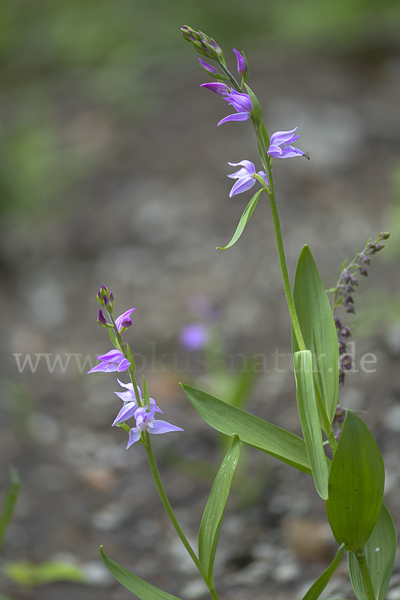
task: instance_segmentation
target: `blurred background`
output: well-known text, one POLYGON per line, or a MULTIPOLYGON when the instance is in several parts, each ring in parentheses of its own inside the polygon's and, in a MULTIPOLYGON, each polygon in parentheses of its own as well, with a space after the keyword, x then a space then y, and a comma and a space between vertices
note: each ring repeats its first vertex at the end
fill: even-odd
MULTIPOLYGON (((311 160, 275 161, 274 170, 290 274, 303 244, 309 243, 327 288, 336 285, 342 262, 383 229, 392 232, 386 249, 372 261, 368 279, 361 280, 356 296, 356 316, 338 312, 344 323, 353 326, 356 362, 368 352, 377 356, 376 373, 350 373, 341 394, 341 404, 362 411, 381 448, 387 468, 386 501, 400 525, 399 457, 400 407, 400 306, 399 302, 400 198, 400 8, 397 0, 271 1, 95 0, 5 1, 0 8, 0 300, 1 311, 0 390, 0 502, 4 502, 11 464, 19 470, 23 488, 1 557, 0 592, 8 599, 123 600, 133 596, 103 570, 97 547, 139 576, 177 596, 190 600, 206 597, 201 582, 186 559, 159 503, 141 446, 125 451, 126 433, 109 428, 120 407, 114 375, 84 374, 110 346, 106 333, 97 324, 96 294, 101 283, 114 290, 117 315, 134 306, 133 325, 125 336, 165 418, 186 431, 155 439, 154 448, 171 502, 193 543, 214 475, 224 453, 225 441, 201 422, 181 392, 178 381, 194 384, 296 433, 300 433, 289 361, 290 331, 268 205, 261 202, 238 244, 226 252, 214 249, 229 242, 251 193, 229 199, 231 163, 247 159, 259 164, 253 131, 249 123, 215 124, 231 111, 224 101, 198 86, 209 79, 197 64, 199 56, 179 33, 184 23, 211 35, 223 49, 232 71, 236 64, 232 48, 245 51, 250 67, 249 84, 261 101, 268 132, 299 127, 299 147, 311 154, 311 160), (196 335, 187 337, 188 323, 197 326, 196 335)), ((301 598, 311 581, 325 569, 335 547, 326 525, 324 506, 316 496, 310 479, 269 457, 247 451, 222 528, 216 576, 221 594, 233 599, 252 598, 301 598)), ((352 598, 344 561, 325 596, 352 598)), ((389 600, 400 597, 400 565, 397 561, 389 600)))

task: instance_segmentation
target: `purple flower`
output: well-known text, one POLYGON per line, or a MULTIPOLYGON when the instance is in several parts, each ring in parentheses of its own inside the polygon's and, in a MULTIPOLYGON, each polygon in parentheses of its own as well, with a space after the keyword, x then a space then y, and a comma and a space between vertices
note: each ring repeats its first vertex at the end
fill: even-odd
POLYGON ((229 121, 244 121, 250 118, 253 108, 251 100, 249 94, 240 93, 233 90, 228 94, 224 98, 228 103, 234 107, 238 114, 233 114, 226 117, 219 122, 218 126, 223 123, 229 121))
POLYGON ((218 95, 222 96, 229 95, 230 91, 230 88, 226 85, 222 83, 216 82, 213 82, 209 83, 205 83, 200 85, 200 87, 204 87, 212 91, 218 95))
MULTIPOLYGON (((243 165, 241 169, 240 169, 235 173, 228 175, 228 177, 233 178, 237 180, 231 190, 229 197, 231 197, 236 194, 244 192, 253 187, 256 181, 254 176, 256 172, 255 167, 253 163, 247 160, 242 161, 237 163, 227 163, 233 166, 243 165)), ((265 182, 266 185, 268 185, 267 176, 264 171, 259 171, 257 175, 261 176, 265 182)))
POLYGON ((270 145, 268 151, 269 155, 275 158, 286 158, 304 155, 304 152, 295 147, 290 145, 299 139, 300 135, 293 135, 297 128, 297 127, 289 131, 280 131, 276 132, 271 136, 270 141, 270 145))
POLYGON ((199 59, 199 61, 202 67, 212 75, 216 75, 218 72, 216 68, 214 66, 210 65, 201 59, 199 59))
POLYGON ((87 374, 95 372, 112 372, 116 371, 120 372, 125 371, 130 367, 130 363, 124 356, 122 352, 114 349, 103 355, 97 355, 97 359, 101 361, 101 362, 90 370, 87 374))
POLYGON ((152 406, 150 408, 146 407, 140 407, 135 411, 136 427, 132 428, 129 433, 129 438, 127 448, 129 448, 133 443, 137 442, 140 438, 142 431, 147 431, 154 434, 161 434, 173 431, 183 431, 183 429, 161 420, 155 421, 155 416, 156 408, 152 406))
POLYGON ((132 308, 122 314, 116 319, 116 323, 118 330, 121 334, 123 334, 126 328, 130 327, 132 324, 132 322, 130 318, 131 313, 136 309, 132 308))
MULTIPOLYGON (((127 391, 123 392, 114 392, 118 397, 122 399, 124 404, 113 423, 112 426, 127 420, 133 416, 138 407, 135 394, 132 383, 124 384, 117 378, 118 383, 123 387, 127 388, 127 391)), ((150 398, 150 405, 154 408, 155 412, 163 412, 155 403, 154 399, 150 398)), ((139 396, 142 400, 141 391, 138 387, 139 396)))
POLYGON ((192 323, 185 326, 182 330, 180 336, 180 341, 182 345, 191 351, 196 351, 200 350, 205 347, 208 342, 210 338, 210 333, 209 329, 205 324, 201 323, 192 323))
POLYGON ((235 53, 237 60, 237 70, 240 75, 245 75, 247 71, 247 65, 244 56, 235 49, 233 49, 234 54, 235 53))

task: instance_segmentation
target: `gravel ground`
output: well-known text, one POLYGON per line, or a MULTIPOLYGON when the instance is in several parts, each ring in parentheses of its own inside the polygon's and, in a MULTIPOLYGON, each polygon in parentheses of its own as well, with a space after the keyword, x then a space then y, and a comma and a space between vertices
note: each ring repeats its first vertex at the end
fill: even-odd
MULTIPOLYGON (((181 392, 177 381, 192 382, 200 374, 195 357, 179 347, 179 330, 192 318, 186 304, 193 295, 201 294, 218 307, 217 330, 229 361, 239 352, 266 357, 267 369, 259 375, 247 407, 251 412, 299 434, 292 375, 286 358, 276 369, 276 353, 290 353, 290 328, 278 267, 271 220, 266 206, 259 205, 239 244, 225 253, 214 248, 229 241, 247 200, 241 194, 229 200, 228 161, 257 160, 252 130, 247 123, 215 125, 228 111, 221 99, 197 87, 202 82, 193 64, 187 70, 150 73, 165 85, 158 111, 122 129, 109 113, 83 105, 77 96, 70 121, 102 154, 101 169, 80 187, 68 210, 31 225, 3 222, 0 240, 2 284, 0 292, 2 346, 0 365, 2 379, 0 481, 5 490, 10 463, 18 467, 24 487, 3 548, 3 562, 26 559, 36 562, 57 558, 83 566, 89 583, 55 583, 25 589, 2 576, 1 587, 13 600, 123 600, 132 596, 103 569, 97 549, 102 543, 107 554, 148 581, 186 600, 206 598, 202 583, 182 549, 158 500, 142 446, 125 451, 125 432, 109 427, 119 408, 113 375, 84 375, 91 359, 110 348, 103 331, 96 325, 96 293, 101 283, 113 289, 121 312, 135 305, 134 324, 126 336, 141 362, 152 395, 165 412, 166 418, 186 431, 156 438, 154 446, 165 486, 185 532, 194 543, 211 484, 199 463, 214 471, 221 459, 221 439, 200 420, 181 392), (23 361, 29 353, 37 369, 19 369, 15 354, 23 361)), ((382 39, 361 51, 319 55, 268 49, 274 60, 265 61, 264 50, 251 57, 251 85, 262 102, 270 132, 300 126, 299 147, 311 153, 311 160, 276 161, 275 176, 290 272, 304 243, 309 243, 327 287, 335 284, 342 261, 382 229, 391 230, 392 174, 398 163, 400 144, 400 47, 388 47, 382 39)), ((326 523, 324 503, 316 495, 311 478, 252 450, 230 497, 221 533, 215 581, 222 597, 284 600, 301 598, 314 578, 324 570, 336 548, 326 523), (263 488, 254 491, 256 477, 262 478, 263 488)), ((399 375, 400 329, 380 296, 378 317, 368 307, 380 291, 392 307, 398 293, 399 264, 376 257, 357 297, 356 358, 372 352, 377 356, 376 373, 351 373, 341 393, 341 404, 362 411, 381 449, 387 469, 386 497, 397 526, 400 522, 400 379, 399 375)), ((323 597, 353 598, 344 560, 323 597)), ((388 600, 400 597, 400 561, 398 557, 388 600)), ((393 238, 391 253, 395 257, 397 240, 393 238)))

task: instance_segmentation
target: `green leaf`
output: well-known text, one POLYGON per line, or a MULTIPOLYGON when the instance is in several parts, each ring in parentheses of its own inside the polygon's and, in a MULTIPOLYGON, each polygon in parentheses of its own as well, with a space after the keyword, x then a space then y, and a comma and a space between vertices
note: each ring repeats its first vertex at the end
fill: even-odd
POLYGON ((2 512, 0 516, 0 551, 1 549, 2 543, 9 524, 12 518, 15 507, 21 488, 21 482, 18 473, 16 469, 12 467, 10 470, 10 474, 11 484, 8 491, 5 499, 4 506, 2 512))
POLYGON ((118 350, 120 350, 118 342, 114 333, 112 329, 110 328, 108 328, 108 332, 109 332, 110 339, 114 347, 118 350))
POLYGON ((85 583, 87 579, 86 575, 82 569, 78 566, 60 561, 48 561, 37 564, 24 560, 22 561, 8 562, 3 567, 5 574, 16 583, 29 587, 55 582, 70 581, 85 583))
POLYGON ((303 598, 303 600, 317 600, 320 596, 328 584, 333 574, 340 563, 344 552, 345 546, 343 543, 339 548, 335 557, 331 564, 328 568, 315 582, 307 592, 303 598))
MULTIPOLYGON (((295 275, 293 293, 296 310, 306 347, 312 353, 316 396, 322 429, 327 433, 334 417, 338 401, 339 361, 337 333, 328 297, 311 252, 306 244, 300 254, 295 275)), ((295 336, 292 334, 292 344, 293 354, 299 350, 295 336)))
POLYGON ((104 563, 116 580, 133 593, 141 600, 179 600, 177 597, 165 592, 141 579, 111 559, 107 557, 103 551, 101 545, 100 550, 101 557, 104 563))
MULTIPOLYGON (((396 530, 390 513, 386 506, 382 503, 380 514, 374 529, 364 548, 364 550, 375 594, 376 600, 384 600, 389 586, 396 554, 397 544, 396 530)), ((351 582, 354 590, 359 600, 367 600, 364 588, 360 569, 355 554, 350 552, 348 555, 348 563, 351 582)))
POLYGON ((144 375, 142 375, 143 379, 143 395, 145 402, 145 403, 149 410, 150 410, 150 401, 148 389, 146 380, 144 375))
POLYGON ((312 355, 309 350, 296 352, 293 357, 297 392, 297 402, 300 420, 305 443, 312 470, 312 473, 318 494, 325 500, 328 498, 328 483, 329 471, 324 450, 320 424, 314 390, 312 355))
POLYGON ((304 441, 299 437, 287 431, 265 421, 238 408, 232 406, 204 392, 193 387, 181 384, 190 402, 198 413, 211 427, 224 434, 230 436, 238 435, 241 441, 271 455, 301 471, 311 474, 311 468, 304 441))
POLYGON ((241 235, 255 208, 258 202, 261 192, 264 190, 260 188, 252 198, 243 213, 236 230, 231 240, 226 247, 218 247, 218 249, 227 249, 234 245, 241 235))
POLYGON ((327 515, 331 528, 336 540, 339 544, 346 543, 346 549, 354 552, 361 551, 368 540, 376 524, 381 509, 384 486, 384 467, 382 458, 376 442, 367 427, 359 417, 351 411, 347 410, 341 435, 336 453, 332 462, 329 479, 329 497, 326 504, 327 515))
POLYGON ((206 571, 208 578, 208 583, 212 582, 214 560, 223 516, 228 498, 234 473, 239 459, 241 443, 238 437, 235 436, 218 472, 213 485, 202 519, 199 531, 199 558, 206 571))
POLYGON ((250 97, 252 104, 253 108, 252 115, 257 125, 260 126, 262 122, 262 111, 260 103, 259 103, 258 99, 250 87, 245 84, 245 86, 246 90, 250 97))

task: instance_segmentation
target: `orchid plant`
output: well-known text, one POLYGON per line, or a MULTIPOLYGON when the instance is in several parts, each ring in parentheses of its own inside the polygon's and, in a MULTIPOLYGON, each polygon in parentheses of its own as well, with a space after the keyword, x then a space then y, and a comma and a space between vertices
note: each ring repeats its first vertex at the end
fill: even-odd
MULTIPOLYGON (((248 84, 249 70, 245 54, 234 49, 240 84, 229 70, 222 50, 212 38, 185 25, 181 30, 184 38, 201 54, 200 65, 214 81, 201 85, 226 101, 236 111, 217 123, 251 121, 259 150, 261 169, 245 159, 229 165, 240 169, 227 176, 236 180, 230 192, 230 197, 247 191, 257 185, 257 190, 245 209, 231 240, 224 249, 237 242, 262 196, 269 200, 276 239, 278 257, 291 321, 293 358, 297 403, 303 438, 269 423, 229 403, 229 398, 218 399, 203 391, 187 385, 182 386, 189 401, 204 421, 219 432, 231 438, 231 445, 216 476, 200 525, 197 553, 192 547, 178 523, 164 490, 156 464, 150 435, 182 431, 179 427, 155 417, 162 411, 149 395, 145 378, 142 391, 137 383, 134 355, 123 339, 126 331, 132 324, 133 307, 115 319, 114 314, 115 298, 107 287, 102 285, 96 297, 101 307, 97 322, 109 332, 113 349, 97 358, 101 361, 88 373, 115 372, 129 376, 129 381, 116 380, 126 391, 114 393, 124 402, 112 425, 124 429, 128 435, 128 448, 138 442, 144 446, 160 498, 179 537, 206 584, 213 600, 218 598, 214 582, 214 564, 220 530, 225 508, 242 445, 248 445, 272 456, 313 478, 317 493, 326 503, 327 518, 338 547, 333 562, 308 590, 302 600, 318 600, 347 550, 351 583, 358 600, 384 600, 389 585, 396 552, 396 533, 392 518, 383 501, 385 475, 383 461, 376 442, 364 422, 353 411, 339 407, 339 385, 344 383, 345 372, 351 370, 351 358, 347 353, 347 341, 351 333, 349 326, 343 325, 336 314, 337 307, 343 306, 347 314, 355 313, 353 295, 358 282, 356 274, 365 276, 373 254, 382 249, 389 234, 381 233, 375 242, 368 241, 364 250, 347 266, 343 264, 337 285, 331 289, 333 310, 309 247, 305 246, 300 254, 292 288, 287 267, 273 178, 273 160, 310 156, 296 146, 299 139, 296 127, 269 135, 263 120, 261 105, 248 84), (135 420, 133 428, 127 423, 135 420)), ((151 585, 110 559, 101 548, 102 559, 115 578, 142 600, 177 600, 174 596, 151 585)))

